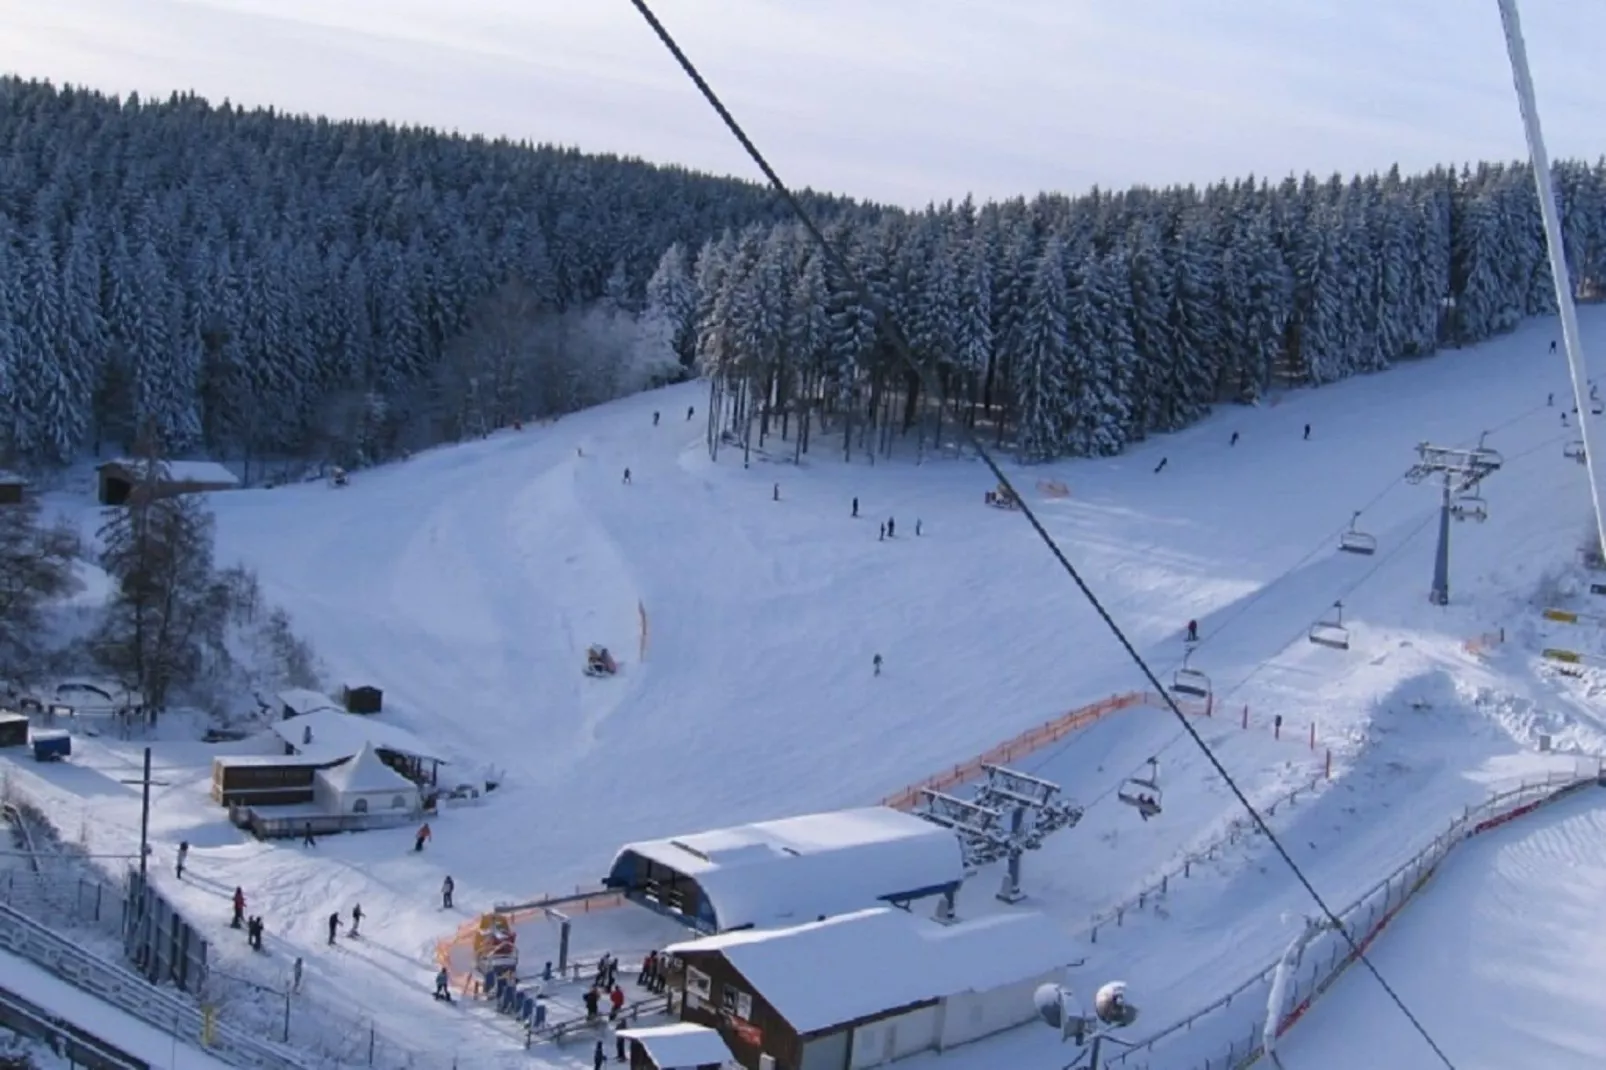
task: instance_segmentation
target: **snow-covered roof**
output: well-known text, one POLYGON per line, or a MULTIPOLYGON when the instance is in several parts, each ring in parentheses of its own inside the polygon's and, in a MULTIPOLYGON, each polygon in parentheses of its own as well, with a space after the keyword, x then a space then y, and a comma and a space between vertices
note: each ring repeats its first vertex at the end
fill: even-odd
POLYGON ((312 760, 334 760, 355 755, 367 745, 429 761, 446 762, 421 739, 405 729, 381 722, 373 716, 355 715, 331 708, 310 712, 274 722, 271 729, 298 753, 312 760), (312 741, 304 744, 305 730, 311 727, 312 741))
POLYGON ((416 791, 416 784, 385 764, 370 745, 365 745, 354 757, 339 765, 320 771, 318 775, 332 788, 343 794, 352 795, 375 793, 393 794, 399 791, 416 791))
POLYGON ((277 697, 281 705, 289 708, 299 715, 323 709, 341 709, 340 705, 330 696, 313 690, 301 688, 293 688, 278 692, 277 697))
POLYGON ((694 879, 713 908, 715 928, 725 930, 751 925, 786 924, 873 906, 888 900, 921 897, 959 884, 964 877, 960 841, 953 832, 889 807, 873 807, 802 816, 627 845, 616 855, 608 884, 629 887, 633 856, 655 862, 694 879))
POLYGON ((996 914, 946 926, 895 908, 881 907, 783 929, 734 931, 669 946, 670 954, 720 953, 797 1032, 807 1034, 900 1008, 972 991, 986 991, 1047 974, 1073 962, 1077 951, 1069 934, 1038 912, 996 914))
MULTIPOLYGON (((231 486, 238 486, 241 480, 225 466, 217 462, 205 461, 165 461, 166 481, 172 483, 189 483, 231 486)), ((136 475, 144 471, 145 461, 132 458, 118 458, 97 466, 101 468, 116 466, 136 475)))
POLYGON ((14 711, 0 709, 0 723, 5 723, 28 722, 29 718, 25 715, 14 711))
POLYGON ((621 1030, 617 1035, 640 1043, 659 1070, 690 1070, 707 1065, 723 1065, 736 1060, 719 1033, 714 1029, 688 1022, 680 1022, 667 1025, 621 1030))
POLYGON ((26 486, 29 482, 27 478, 18 473, 7 470, 0 469, 0 485, 21 486, 26 486))

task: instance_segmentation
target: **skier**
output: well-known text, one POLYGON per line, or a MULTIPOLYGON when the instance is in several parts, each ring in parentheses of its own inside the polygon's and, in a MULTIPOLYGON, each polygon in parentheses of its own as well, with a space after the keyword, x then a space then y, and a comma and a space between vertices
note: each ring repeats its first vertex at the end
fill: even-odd
POLYGON ((859 514, 859 498, 853 497, 851 504, 851 518, 858 518, 859 514))
POLYGON ((1565 412, 1560 413, 1560 418, 1562 426, 1567 426, 1568 422, 1567 413, 1565 412))
POLYGON ((241 928, 244 921, 246 902, 242 887, 236 887, 232 900, 233 914, 230 927, 237 929, 241 928))
POLYGON ((1162 457, 1158 464, 1153 470, 1154 474, 1160 473, 1168 464, 1168 457, 1162 457))
POLYGON ((425 844, 432 836, 432 832, 428 823, 424 823, 417 832, 415 838, 415 852, 422 852, 425 844))
POLYGON ((1305 423, 1303 431, 1303 440, 1309 440, 1311 436, 1311 424, 1305 423))
POLYGON ((606 1056, 604 1046, 602 1041, 598 1040, 595 1044, 593 1056, 593 1070, 601 1070, 606 1063, 606 1056))
POLYGON ((915 534, 918 538, 922 533, 923 523, 918 517, 915 526, 915 534))
POLYGON ((248 920, 248 944, 253 950, 262 951, 262 940, 264 928, 264 920, 259 916, 255 916, 248 920))
POLYGON ((449 989, 450 979, 448 971, 444 966, 439 969, 435 977, 435 985, 434 998, 439 1001, 452 1002, 449 989))
POLYGON ((359 933, 360 924, 364 915, 359 904, 355 904, 352 910, 352 920, 350 928, 348 932, 348 936, 354 938, 358 937, 359 933))
POLYGON ((687 412, 686 418, 688 422, 693 418, 695 409, 694 410, 694 406, 689 406, 687 412))
POLYGON ((627 485, 631 483, 631 471, 627 466, 623 472, 622 482, 627 485))
POLYGON ((876 653, 873 658, 873 675, 877 676, 881 675, 883 660, 882 655, 876 653))
POLYGON ((616 1032, 615 1037, 615 1045, 616 1061, 620 1063, 627 1063, 626 1046, 626 1040, 623 1036, 616 1032))
POLYGON ((878 541, 884 541, 887 534, 886 524, 883 522, 879 527, 878 541))
POLYGON ((886 533, 888 538, 894 537, 895 531, 895 518, 889 518, 886 527, 886 533))
POLYGON ((624 1006, 625 995, 621 987, 615 984, 609 994, 610 1006, 609 1020, 615 1022, 624 1006))
POLYGON ((177 879, 182 880, 189 850, 189 845, 187 841, 183 841, 179 844, 176 865, 176 875, 177 879))
POLYGON ((316 844, 311 823, 307 822, 304 826, 303 846, 316 846, 316 844))
POLYGON ((1554 392, 1547 394, 1547 406, 1552 407, 1554 406, 1554 392))
POLYGON ((644 958, 639 975, 639 982, 641 986, 649 991, 654 991, 653 984, 653 978, 657 962, 657 953, 654 949, 644 958))
POLYGON ((451 876, 447 875, 443 881, 441 890, 442 900, 442 909, 453 909, 453 895, 455 887, 455 882, 451 876))
POLYGON ((1191 619, 1187 622, 1186 631, 1186 641, 1190 643, 1195 643, 1199 641, 1197 621, 1191 619))
POLYGON ((298 994, 301 988, 303 976, 303 959, 298 956, 295 960, 293 965, 292 984, 292 991, 298 994))
POLYGON ((596 987, 587 989, 582 998, 586 1011, 586 1018, 588 1022, 594 1021, 598 1015, 599 991, 596 987))
POLYGON ((339 912, 333 912, 328 919, 328 944, 332 947, 336 942, 337 935, 341 924, 341 916, 339 912))
POLYGON ((1550 354, 1554 355, 1557 351, 1557 342, 1553 339, 1550 343, 1549 350, 1550 354))
POLYGON ((659 425, 660 417, 660 412, 655 410, 652 415, 652 422, 655 427, 659 425))
POLYGON ((304 726, 303 737, 303 745, 311 744, 313 738, 311 725, 304 726))
POLYGON ((1235 447, 1239 440, 1240 434, 1236 429, 1230 436, 1229 445, 1235 447))
POLYGON ((777 502, 780 500, 779 495, 779 487, 778 482, 773 484, 772 493, 772 500, 777 502))

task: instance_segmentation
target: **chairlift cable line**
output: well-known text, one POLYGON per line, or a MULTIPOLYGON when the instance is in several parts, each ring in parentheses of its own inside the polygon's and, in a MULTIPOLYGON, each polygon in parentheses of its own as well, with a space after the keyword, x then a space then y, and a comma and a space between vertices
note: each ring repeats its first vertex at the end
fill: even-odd
MULTIPOLYGON (((1065 573, 1186 732, 1323 915, 1343 938, 1355 961, 1359 961, 1445 1067, 1454 1070, 1456 1066, 1368 956, 1287 849, 1157 677, 1155 673, 1057 543, 974 430, 960 422, 961 435, 999 484, 1018 497, 1019 511, 1065 573)), ((897 323, 785 183, 652 10, 647 0, 629 0, 746 152, 858 300, 876 315, 877 327, 897 355, 934 398, 941 396, 930 369, 919 362, 897 323)))
MULTIPOLYGON (((1395 556, 1420 535, 1435 516, 1435 511, 1414 527, 1360 577, 1341 589, 1335 602, 1349 597, 1395 556)), ((1300 638, 1297 633, 1274 654, 1254 666, 1252 670, 1218 697, 1225 699, 1240 691, 1247 683, 1276 660, 1286 648, 1300 638)), ((1269 589, 1269 584, 1246 600, 1200 643, 1194 644, 1196 648, 1220 635, 1230 623, 1236 620, 1269 589)), ((1025 769, 1035 773, 1074 743, 1074 737, 1067 737, 1065 742, 1041 754, 1041 758, 1025 769)), ((1560 435, 1545 440, 1511 456, 1507 463, 1522 459, 1569 437, 1560 435)), ((1318 555, 1332 544, 1333 537, 1329 535, 1284 572, 1291 572, 1318 555)), ((1496 426, 1489 433, 1512 426, 1549 407, 1535 406, 1496 426)), ((1403 481, 1403 476, 1398 476, 1356 513, 1363 513, 1373 507, 1403 481)), ((1089 809, 1115 794, 1130 776, 1119 779, 1115 785, 1092 798, 1085 806, 1089 809)), ((1165 753, 1176 743, 1186 738, 1186 734, 1179 732, 1157 750, 1155 756, 1165 753)), ((1133 775, 1148 765, 1147 759, 1128 772, 1133 775)))

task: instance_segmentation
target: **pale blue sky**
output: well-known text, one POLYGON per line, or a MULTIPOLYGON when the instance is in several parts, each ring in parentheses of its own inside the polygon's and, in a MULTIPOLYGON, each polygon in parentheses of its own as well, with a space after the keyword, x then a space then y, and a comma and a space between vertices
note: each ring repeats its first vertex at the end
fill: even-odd
MULTIPOLYGON (((655 7, 789 182, 913 205, 936 199, 1209 180, 1226 175, 1370 170, 1398 162, 1409 171, 1440 162, 1525 156, 1495 0, 657 0, 655 7)), ((625 0, 0 0, 0 66, 9 71, 120 91, 193 89, 209 97, 342 117, 376 118, 564 143, 752 177, 754 172, 625 0)), ((1524 0, 1522 13, 1552 155, 1596 157, 1606 151, 1606 86, 1597 57, 1606 34, 1606 5, 1597 0, 1524 0)))

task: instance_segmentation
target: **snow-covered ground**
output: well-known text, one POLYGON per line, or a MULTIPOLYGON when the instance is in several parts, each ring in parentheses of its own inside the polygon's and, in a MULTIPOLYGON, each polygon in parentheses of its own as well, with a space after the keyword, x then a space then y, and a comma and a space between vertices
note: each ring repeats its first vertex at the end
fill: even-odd
MULTIPOLYGON (((983 505, 986 471, 969 461, 843 463, 827 436, 801 468, 726 449, 712 462, 703 442, 705 391, 691 384, 357 474, 344 490, 317 484, 215 495, 221 560, 249 563, 343 683, 383 686, 388 720, 439 745, 458 780, 505 768, 503 785, 479 804, 442 813, 426 852, 411 852, 411 829, 337 837, 310 848, 244 839, 207 796, 210 757, 269 745, 160 742, 152 829, 163 887, 196 923, 213 926, 219 968, 276 989, 302 956, 309 976, 295 1031, 320 1029, 318 1013, 368 1026, 413 1055, 530 1065, 518 1034, 485 1009, 428 1000, 434 942, 489 905, 595 883, 622 842, 872 801, 1078 705, 1148 687, 1019 518, 983 505), (236 885, 267 922, 267 954, 255 955, 224 925, 236 885), (586 645, 599 641, 624 662, 618 678, 592 681, 579 672, 586 645), (364 938, 327 945, 325 918, 362 903, 364 938), (178 840, 192 844, 187 881, 167 879, 178 840), (448 873, 457 881, 457 909, 441 911, 435 891, 448 873), (877 523, 894 517, 897 537, 879 541, 877 523)), ((1585 469, 1563 457, 1566 374, 1545 322, 1501 340, 1316 391, 1288 392, 1261 409, 1224 408, 1203 424, 1107 460, 1071 462, 1019 473, 1049 528, 1164 680, 1179 666, 1184 622, 1197 618, 1203 639, 1192 664, 1214 680, 1215 716, 1192 721, 1254 801, 1278 805, 1272 820, 1331 905, 1342 906, 1492 787, 1558 767, 1538 746, 1606 753, 1594 669, 1575 679, 1540 669, 1539 594, 1581 609, 1572 555, 1588 522, 1585 469), (1484 430, 1506 464, 1487 484, 1488 522, 1455 525, 1450 607, 1428 604, 1438 491, 1403 481, 1418 442, 1472 446, 1484 430), (1306 631, 1339 599, 1352 637, 1348 652, 1309 644, 1306 631), (1336 552, 1337 539, 1355 511, 1381 547, 1373 558, 1336 552), (1475 654, 1465 644, 1504 627, 1508 641, 1475 654), (1037 479, 1063 480, 1069 498, 1036 496, 1037 479)), ((1058 781, 1088 814, 1026 860, 1029 901, 1079 933, 1198 853, 1204 858, 1099 928, 1081 973, 1089 984, 1119 974, 1143 997, 1142 1030, 1167 1023, 1256 972, 1289 941, 1285 918, 1309 909, 1290 877, 1243 828, 1240 807, 1168 713, 1144 707, 1117 714, 1015 764, 1058 781), (1166 813, 1145 823, 1113 794, 1151 756, 1158 757, 1166 813)), ((138 834, 137 740, 79 738, 71 764, 14 767, 14 778, 97 851, 127 850, 138 834)), ((577 951, 635 956, 675 935, 664 921, 627 908, 578 918, 577 951)), ((1022 1032, 937 1059, 945 1067, 1053 1057, 1048 1033, 1022 1032)), ((961 913, 998 909, 989 872, 961 894, 961 913)), ((555 955, 555 934, 534 929, 520 941, 531 962, 555 955)), ((575 1066, 587 1053, 536 1050, 537 1063, 575 1066)), ((1606 314, 1584 310, 1588 340, 1606 343, 1606 314)))
MULTIPOLYGON (((1606 886, 1606 805, 1594 791, 1475 839, 1452 856, 1427 889, 1394 922, 1372 950, 1371 959, 1459 1070, 1489 1070, 1517 1066, 1583 1070, 1606 1065, 1606 991, 1596 980, 1606 949, 1606 932, 1599 923, 1601 892, 1606 886)), ((1284 1070, 1337 1070, 1354 1065, 1357 1053, 1379 1070, 1435 1065, 1438 1060, 1370 977, 1351 969, 1277 1047, 1284 1070)))

